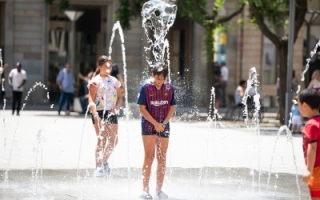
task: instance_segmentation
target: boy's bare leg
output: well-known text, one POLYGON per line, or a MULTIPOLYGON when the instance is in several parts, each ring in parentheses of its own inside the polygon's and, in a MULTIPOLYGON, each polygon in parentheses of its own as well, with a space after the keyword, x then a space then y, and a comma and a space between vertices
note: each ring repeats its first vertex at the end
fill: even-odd
POLYGON ((160 192, 162 188, 164 178, 166 169, 166 155, 168 147, 169 139, 170 138, 157 137, 157 142, 156 140, 157 148, 157 159, 158 163, 157 172, 157 178, 156 193, 160 192))
POLYGON ((143 191, 148 192, 149 192, 149 182, 150 178, 151 168, 154 158, 155 153, 156 135, 144 135, 142 136, 145 154, 144 161, 142 169, 143 183, 143 191))
POLYGON ((106 142, 104 146, 105 147, 104 150, 103 159, 103 163, 106 163, 108 160, 110 156, 118 142, 118 124, 105 124, 106 136, 108 141, 106 146, 106 142))

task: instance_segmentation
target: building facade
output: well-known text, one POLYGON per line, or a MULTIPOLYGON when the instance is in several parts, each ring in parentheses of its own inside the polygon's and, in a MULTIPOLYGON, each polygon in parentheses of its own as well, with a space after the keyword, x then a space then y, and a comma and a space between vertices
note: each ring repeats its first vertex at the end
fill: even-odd
MULTIPOLYGON (((75 59, 73 71, 76 78, 79 72, 85 74, 88 67, 95 66, 97 57, 102 54, 108 54, 112 29, 115 22, 114 14, 118 7, 118 0, 70 0, 70 8, 83 11, 83 15, 76 21, 73 30, 71 22, 65 14, 59 11, 57 4, 51 5, 45 4, 44 0, 0 0, 0 46, 3 50, 4 62, 9 64, 9 68, 5 74, 6 79, 10 69, 14 68, 16 62, 21 62, 28 75, 26 90, 30 88, 37 82, 42 82, 47 86, 48 92, 41 88, 33 91, 26 103, 47 103, 46 94, 50 93, 50 103, 57 104, 59 91, 55 81, 57 73, 70 58, 71 46, 71 32, 75 30, 74 55, 75 59)), ((183 19, 177 18, 167 37, 170 44, 171 81, 177 86, 177 95, 180 105, 187 105, 195 107, 208 107, 210 98, 210 88, 207 84, 207 80, 212 78, 212 74, 207 74, 207 66, 205 54, 204 31, 200 25, 183 19)), ((260 75, 261 88, 267 106, 274 106, 274 97, 276 93, 276 54, 275 47, 263 35, 257 27, 245 21, 243 28, 236 23, 241 16, 240 14, 228 23, 232 28, 227 30, 224 40, 224 57, 229 69, 229 76, 227 93, 232 95, 240 79, 248 79, 248 72, 251 67, 256 67, 260 75)), ((141 21, 138 17, 131 25, 131 29, 124 32, 125 48, 127 68, 128 102, 135 101, 140 84, 149 77, 149 73, 145 57, 144 47, 147 46, 145 33, 141 25, 141 21)), ((305 32, 302 27, 294 48, 294 67, 296 74, 300 74, 303 69, 303 55, 305 32)), ((112 48, 112 56, 113 62, 118 63, 122 72, 123 61, 120 37, 117 33, 112 48)), ((235 8, 237 0, 228 1, 225 7, 226 14, 232 13, 235 8)), ((84 83, 77 79, 75 96, 82 96, 84 83)), ((11 97, 11 90, 6 83, 6 97, 9 101, 11 97)), ((247 9, 242 14, 245 18, 249 14, 247 9)))

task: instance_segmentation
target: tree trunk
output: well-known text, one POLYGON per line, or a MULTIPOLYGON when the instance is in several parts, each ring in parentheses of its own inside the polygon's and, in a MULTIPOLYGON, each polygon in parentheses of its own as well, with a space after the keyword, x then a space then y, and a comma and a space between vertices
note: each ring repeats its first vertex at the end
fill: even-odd
POLYGON ((213 63, 214 45, 214 40, 213 29, 215 29, 211 26, 207 26, 205 29, 205 37, 206 35, 205 42, 206 51, 207 65, 207 86, 208 90, 206 94, 207 98, 207 104, 208 106, 210 102, 211 89, 213 86, 213 67, 214 61, 213 63))
POLYGON ((284 125, 285 124, 285 110, 286 98, 287 72, 287 63, 288 45, 288 40, 282 40, 281 43, 279 51, 280 55, 279 59, 280 81, 280 103, 279 108, 280 120, 280 124, 284 125))

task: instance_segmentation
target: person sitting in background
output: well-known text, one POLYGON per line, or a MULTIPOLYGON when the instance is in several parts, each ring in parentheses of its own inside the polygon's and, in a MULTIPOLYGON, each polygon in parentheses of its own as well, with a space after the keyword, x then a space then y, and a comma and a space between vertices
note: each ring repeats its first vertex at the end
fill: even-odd
POLYGON ((5 64, 1 67, 0 68, 0 106, 2 103, 5 95, 4 84, 4 73, 6 69, 8 66, 7 62, 6 64, 5 64))
POLYGON ((244 95, 245 90, 247 86, 247 82, 245 80, 241 80, 239 83, 239 84, 235 91, 235 104, 240 107, 243 107, 244 105, 242 101, 242 99, 244 95))
POLYGON ((257 108, 258 110, 258 117, 261 121, 261 113, 264 112, 264 107, 262 103, 262 97, 260 89, 258 87, 258 82, 254 82, 251 86, 252 87, 248 90, 247 105, 247 106, 249 117, 253 118, 257 108), (256 102, 257 100, 260 105, 260 107, 258 108, 256 104, 258 103, 256 102), (255 97, 257 94, 259 98, 255 98, 255 97))
POLYGON ((312 75, 312 79, 310 83, 309 84, 308 89, 313 89, 317 91, 319 94, 320 92, 320 70, 315 70, 312 75))

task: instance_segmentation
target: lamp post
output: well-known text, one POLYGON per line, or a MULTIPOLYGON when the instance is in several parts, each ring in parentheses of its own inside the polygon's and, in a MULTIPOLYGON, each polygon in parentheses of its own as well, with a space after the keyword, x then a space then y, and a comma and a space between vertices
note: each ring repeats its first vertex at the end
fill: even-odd
POLYGON ((76 20, 77 20, 83 15, 83 11, 69 10, 64 11, 64 12, 70 20, 72 23, 71 22, 72 28, 71 26, 70 43, 70 56, 68 56, 70 60, 71 68, 72 72, 75 64, 75 24, 76 20))
POLYGON ((287 70, 287 82, 286 93, 285 113, 285 122, 284 122, 287 126, 289 123, 289 116, 290 108, 292 104, 291 102, 292 96, 291 88, 292 82, 292 77, 293 57, 294 37, 295 31, 294 33, 295 23, 295 12, 296 0, 290 0, 290 4, 289 25, 288 43, 287 70))

